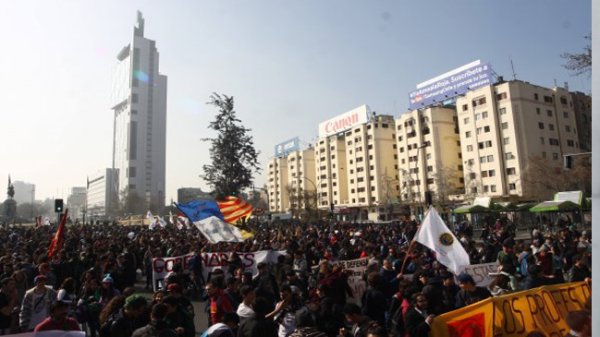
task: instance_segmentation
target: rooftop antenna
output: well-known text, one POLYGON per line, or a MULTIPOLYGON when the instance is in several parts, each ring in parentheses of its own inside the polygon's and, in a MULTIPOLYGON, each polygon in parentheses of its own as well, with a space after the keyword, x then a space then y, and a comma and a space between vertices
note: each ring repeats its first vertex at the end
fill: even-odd
POLYGON ((556 78, 554 78, 554 86, 555 88, 558 87, 556 78))
POLYGON ((513 80, 516 80, 516 73, 514 68, 514 64, 513 63, 512 58, 509 57, 511 65, 512 72, 513 76, 513 80))

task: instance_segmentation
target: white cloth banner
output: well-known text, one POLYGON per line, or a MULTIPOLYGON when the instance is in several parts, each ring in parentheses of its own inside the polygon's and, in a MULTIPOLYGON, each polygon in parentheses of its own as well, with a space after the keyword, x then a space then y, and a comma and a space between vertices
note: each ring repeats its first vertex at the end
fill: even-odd
POLYGON ((238 228, 214 216, 212 216, 205 219, 199 221, 195 221, 194 224, 198 229, 206 238, 210 243, 227 242, 243 242, 244 240, 243 236, 238 228))
MULTIPOLYGON (((347 298, 348 301, 359 305, 360 307, 362 297, 367 287, 364 277, 368 264, 368 258, 358 258, 360 259, 347 260, 333 261, 329 263, 333 266, 340 265, 345 272, 348 276, 348 284, 352 290, 353 296, 347 298)), ((313 269, 314 270, 318 269, 318 266, 314 266, 313 269)))
MULTIPOLYGON (((492 262, 490 263, 486 263, 466 266, 464 269, 464 272, 472 276, 477 286, 483 287, 487 287, 495 277, 489 273, 497 273, 498 267, 499 266, 497 262, 492 262)), ((413 274, 402 275, 404 279, 411 281, 413 280, 413 274)))
POLYGON ((6 336, 29 337, 84 337, 86 336, 85 332, 81 331, 68 331, 52 330, 50 331, 31 332, 25 333, 4 335, 6 336))
MULTIPOLYGON (((184 270, 188 270, 194 253, 190 253, 185 255, 175 257, 153 258, 152 264, 153 289, 156 291, 164 286, 164 280, 168 273, 173 272, 173 266, 177 264, 181 264, 184 270)), ((252 272, 253 276, 258 275, 257 264, 261 262, 272 263, 276 263, 278 256, 287 254, 286 251, 257 251, 255 252, 234 252, 242 259, 242 265, 246 271, 252 272)), ((225 272, 228 265, 227 261, 232 253, 230 252, 201 253, 204 280, 207 280, 210 274, 216 269, 221 269, 225 272)))
POLYGON ((436 253, 436 259, 442 264, 455 274, 460 274, 466 266, 470 265, 470 261, 469 256, 460 242, 448 228, 433 206, 430 206, 428 213, 415 236, 414 240, 424 245, 432 250, 436 253))

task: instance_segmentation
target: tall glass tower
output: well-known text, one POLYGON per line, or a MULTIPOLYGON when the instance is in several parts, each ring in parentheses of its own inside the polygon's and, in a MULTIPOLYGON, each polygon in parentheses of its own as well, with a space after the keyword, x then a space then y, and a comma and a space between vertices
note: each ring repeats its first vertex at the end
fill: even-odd
POLYGON ((144 20, 141 12, 137 12, 137 24, 134 26, 132 40, 118 54, 113 76, 111 106, 114 113, 113 150, 112 168, 118 169, 120 196, 136 195, 151 209, 157 210, 165 205, 166 122, 167 76, 159 74, 159 54, 154 41, 144 37, 144 20))

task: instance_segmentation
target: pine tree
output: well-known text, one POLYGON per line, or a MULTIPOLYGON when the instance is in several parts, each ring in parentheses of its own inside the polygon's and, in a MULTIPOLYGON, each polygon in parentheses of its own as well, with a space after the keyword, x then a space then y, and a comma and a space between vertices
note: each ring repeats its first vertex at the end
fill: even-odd
POLYGON ((236 196, 244 189, 252 186, 253 178, 252 174, 260 170, 257 157, 259 153, 254 147, 252 136, 248 134, 251 130, 244 127, 236 115, 234 108, 234 97, 213 93, 208 104, 213 105, 219 109, 214 121, 210 123, 209 127, 217 132, 216 138, 204 139, 211 142, 210 153, 212 164, 203 166, 204 174, 200 176, 212 187, 217 199, 221 199, 226 196, 232 195, 236 196))

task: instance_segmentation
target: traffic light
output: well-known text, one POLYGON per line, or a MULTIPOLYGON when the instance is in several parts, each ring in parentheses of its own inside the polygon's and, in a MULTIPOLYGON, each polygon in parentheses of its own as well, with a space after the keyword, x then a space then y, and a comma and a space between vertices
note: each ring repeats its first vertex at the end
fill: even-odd
POLYGON ((55 203, 54 208, 56 213, 62 213, 63 211, 63 199, 55 199, 55 203))

